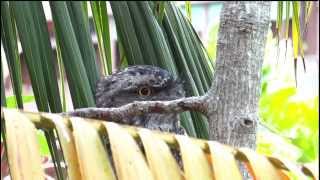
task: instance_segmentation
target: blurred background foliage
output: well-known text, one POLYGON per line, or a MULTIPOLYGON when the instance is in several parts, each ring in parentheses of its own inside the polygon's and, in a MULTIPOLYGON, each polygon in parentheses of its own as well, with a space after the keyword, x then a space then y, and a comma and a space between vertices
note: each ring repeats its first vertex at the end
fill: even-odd
MULTIPOLYGON (((292 49, 288 49, 288 55, 283 54, 286 52, 280 52, 279 59, 276 59, 278 51, 275 47, 277 47, 277 39, 272 37, 272 33, 270 32, 267 40, 265 57, 262 74, 261 90, 261 94, 259 106, 259 114, 261 123, 267 126, 271 131, 262 130, 258 132, 257 145, 257 150, 265 154, 276 156, 299 162, 310 162, 318 159, 319 149, 319 99, 318 93, 313 90, 308 90, 308 85, 307 81, 311 82, 317 77, 310 78, 310 72, 303 72, 302 62, 298 70, 300 78, 297 79, 298 87, 296 84, 294 75, 294 63, 292 59, 292 49), (288 59, 284 57, 289 56, 288 59), (303 79, 305 77, 310 79, 303 79)), ((312 67, 307 66, 307 70, 312 71, 312 67)), ((311 62, 308 58, 307 61, 311 62)))
POLYGON ((308 162, 318 158, 319 147, 318 135, 319 123, 318 119, 319 111, 319 96, 317 96, 305 99, 297 99, 298 94, 296 87, 292 86, 282 87, 272 92, 268 92, 268 85, 270 83, 270 75, 274 72, 270 66, 266 65, 263 70, 262 92, 259 105, 260 115, 260 120, 276 133, 284 141, 280 145, 278 141, 273 141, 271 136, 270 138, 267 133, 261 133, 258 140, 258 150, 266 154, 273 155, 284 156, 296 161, 303 162, 308 162))
POLYGON ((219 23, 216 23, 210 28, 209 33, 209 39, 207 44, 207 48, 206 46, 209 55, 212 61, 214 62, 216 58, 216 50, 217 42, 217 38, 219 27, 219 23))

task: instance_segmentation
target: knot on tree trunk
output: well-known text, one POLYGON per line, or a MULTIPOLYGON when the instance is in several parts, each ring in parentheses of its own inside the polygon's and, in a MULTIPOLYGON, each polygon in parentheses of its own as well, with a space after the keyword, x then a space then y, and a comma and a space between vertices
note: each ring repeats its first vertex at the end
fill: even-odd
POLYGON ((256 133, 256 129, 258 121, 258 119, 256 115, 255 114, 251 114, 247 113, 249 114, 237 115, 235 116, 233 121, 231 121, 232 127, 232 129, 241 134, 254 134, 256 133))

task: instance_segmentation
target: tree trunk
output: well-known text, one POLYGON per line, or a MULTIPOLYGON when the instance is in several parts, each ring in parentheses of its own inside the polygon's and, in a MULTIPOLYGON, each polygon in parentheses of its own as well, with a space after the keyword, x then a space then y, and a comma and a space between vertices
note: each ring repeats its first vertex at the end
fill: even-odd
POLYGON ((263 62, 266 37, 269 27, 270 17, 269 15, 271 2, 226 2, 221 12, 220 25, 217 46, 217 58, 213 83, 211 88, 207 95, 209 105, 207 115, 209 119, 210 132, 209 133, 211 140, 214 140, 237 147, 244 147, 255 148, 256 136, 256 129, 258 121, 258 105, 260 90, 261 71, 263 62))

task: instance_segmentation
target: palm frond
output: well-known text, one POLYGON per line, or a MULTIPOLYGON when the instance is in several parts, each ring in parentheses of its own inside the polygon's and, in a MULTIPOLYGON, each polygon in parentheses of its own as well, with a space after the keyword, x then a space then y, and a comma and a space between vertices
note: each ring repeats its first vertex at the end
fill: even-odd
MULTIPOLYGON (((1 41, 3 44, 4 49, 6 57, 10 71, 9 70, 10 73, 12 84, 13 89, 18 107, 23 110, 22 89, 21 68, 19 55, 18 50, 16 31, 15 21, 12 17, 12 7, 10 10, 9 4, 8 2, 2 1, 1 2, 1 41)), ((1 61, 2 63, 2 58, 1 61)))
MULTIPOLYGON (((291 1, 287 1, 285 5, 286 6, 285 11, 286 17, 285 24, 285 35, 284 37, 286 42, 285 53, 285 60, 287 53, 287 46, 289 34, 289 23, 291 10, 292 8, 292 27, 291 25, 292 33, 292 42, 293 54, 294 68, 296 85, 297 87, 297 61, 300 56, 303 63, 304 72, 306 72, 305 58, 304 51, 303 43, 308 24, 310 17, 312 11, 313 3, 309 1, 305 2, 291 1)), ((277 56, 279 53, 279 41, 281 37, 280 35, 281 33, 283 16, 284 2, 280 1, 278 3, 276 27, 277 31, 277 36, 278 49, 277 56)))
POLYGON ((186 1, 185 4, 185 8, 187 15, 187 16, 189 19, 191 23, 191 8, 192 10, 191 6, 191 2, 190 1, 186 1))
POLYGON ((87 73, 86 68, 83 62, 81 52, 73 26, 68 10, 66 2, 50 2, 53 20, 55 27, 55 31, 57 34, 57 40, 59 43, 61 49, 61 53, 63 62, 69 85, 70 92, 72 92, 71 95, 74 108, 89 107, 95 106, 95 104, 92 91, 89 80, 87 73))
POLYGON ((27 64, 35 98, 37 104, 38 110, 42 111, 49 112, 48 99, 48 93, 46 84, 46 80, 44 79, 46 63, 42 61, 40 46, 39 34, 38 23, 36 19, 34 19, 34 12, 33 8, 29 2, 21 2, 21 4, 17 2, 10 2, 10 6, 12 6, 18 32, 21 44, 25 57, 26 64, 27 64))
POLYGON ((110 39, 109 22, 108 13, 107 9, 106 2, 100 1, 91 1, 90 3, 93 16, 93 18, 95 25, 96 33, 97 31, 99 49, 100 53, 100 61, 102 62, 104 75, 108 75, 112 73, 112 64, 110 39))
POLYGON ((79 49, 81 54, 82 60, 91 89, 93 95, 95 93, 96 83, 98 80, 100 76, 100 71, 97 66, 96 61, 96 54, 95 50, 93 46, 92 39, 89 29, 89 22, 88 17, 84 11, 83 7, 83 3, 79 2, 73 2, 69 1, 71 2, 66 2, 66 7, 67 5, 68 12, 74 33, 76 37, 77 43, 79 45, 79 49))
POLYGON ((5 125, 6 138, 11 176, 15 179, 20 177, 26 179, 41 179, 44 175, 40 160, 40 154, 37 143, 36 132, 37 128, 56 129, 67 168, 67 178, 76 179, 117 179, 160 179, 229 179, 242 179, 237 162, 244 163, 250 175, 256 179, 278 179, 289 178, 288 173, 292 173, 300 178, 310 177, 316 179, 317 175, 315 170, 309 167, 311 165, 294 164, 279 158, 264 156, 246 148, 235 148, 212 141, 206 141, 193 138, 129 126, 119 125, 115 123, 75 117, 64 118, 56 114, 40 113, 34 113, 2 108, 1 115, 1 120, 5 125), (172 153, 170 148, 181 152, 182 164, 178 164, 172 153))

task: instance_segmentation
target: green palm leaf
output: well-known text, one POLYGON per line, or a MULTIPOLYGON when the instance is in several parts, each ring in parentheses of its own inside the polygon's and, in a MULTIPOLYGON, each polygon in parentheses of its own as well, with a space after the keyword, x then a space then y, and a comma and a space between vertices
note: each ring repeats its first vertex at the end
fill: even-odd
POLYGON ((86 107, 91 107, 95 106, 94 100, 88 77, 83 63, 82 56, 80 50, 72 24, 70 16, 68 12, 67 4, 64 2, 50 2, 51 9, 53 18, 60 47, 61 47, 61 53, 67 77, 72 98, 73 104, 75 108, 86 107))
POLYGON ((100 54, 100 61, 102 62, 103 66, 104 75, 108 75, 112 73, 112 59, 111 55, 110 38, 109 23, 106 2, 100 1, 91 1, 91 7, 96 30, 98 38, 98 42, 100 54))
POLYGON ((96 83, 98 81, 100 74, 98 67, 97 69, 96 58, 96 54, 95 50, 93 46, 91 35, 89 31, 89 24, 87 16, 83 8, 83 3, 79 2, 73 2, 69 1, 71 2, 66 2, 67 7, 69 16, 71 21, 74 32, 81 55, 83 64, 86 71, 86 74, 93 94, 95 93, 96 83))
POLYGON ((21 68, 17 42, 16 29, 15 23, 10 11, 11 11, 9 7, 9 3, 4 1, 1 1, 1 41, 3 44, 4 49, 10 72, 11 79, 13 88, 17 103, 19 108, 23 109, 22 90, 21 68))

